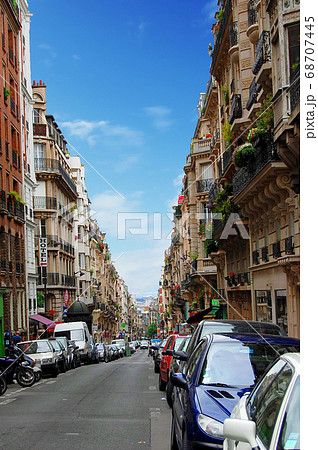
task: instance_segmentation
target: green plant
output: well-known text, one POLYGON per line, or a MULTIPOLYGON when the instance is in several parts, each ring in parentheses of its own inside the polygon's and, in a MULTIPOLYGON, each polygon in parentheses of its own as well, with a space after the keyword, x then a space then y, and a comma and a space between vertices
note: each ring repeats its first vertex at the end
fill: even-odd
POLYGON ((190 251, 189 254, 192 261, 194 261, 198 259, 198 255, 199 256, 197 251, 193 252, 190 251))
POLYGON ((222 130, 222 137, 228 147, 229 146, 231 145, 231 146, 231 150, 233 146, 231 144, 235 141, 235 136, 231 129, 231 124, 228 122, 227 122, 223 125, 222 130))
POLYGON ((219 249, 218 244, 219 246, 218 241, 217 241, 213 239, 207 239, 204 244, 204 246, 205 254, 207 255, 213 252, 217 252, 219 249))
POLYGON ((245 143, 236 149, 233 154, 233 160, 236 166, 237 167, 241 168, 242 167, 246 167, 249 163, 249 162, 255 158, 255 149, 251 143, 245 143))
POLYGON ((224 99, 226 106, 229 102, 229 90, 227 86, 222 86, 221 88, 222 94, 223 92, 224 99))
POLYGON ((11 95, 11 91, 5 87, 4 88, 4 99, 7 100, 7 98, 11 95))
POLYGON ((257 125, 257 133, 260 134, 264 134, 273 127, 274 123, 274 114, 273 109, 271 105, 272 98, 269 98, 263 105, 261 109, 259 110, 257 114, 258 118, 256 123, 257 125))
POLYGON ((44 293, 40 292, 37 292, 37 307, 44 307, 44 300, 45 296, 44 293))
POLYGON ((25 204, 22 199, 20 195, 15 191, 12 191, 8 192, 7 196, 13 198, 11 197, 15 198, 15 199, 18 203, 25 204))
POLYGON ((92 269, 90 269, 90 274, 93 274, 94 272, 94 270, 92 269))
POLYGON ((201 110, 201 114, 202 116, 205 112, 205 108, 204 106, 201 110))
POLYGON ((221 23, 224 15, 224 10, 222 9, 220 10, 216 13, 216 18, 218 23, 221 23))

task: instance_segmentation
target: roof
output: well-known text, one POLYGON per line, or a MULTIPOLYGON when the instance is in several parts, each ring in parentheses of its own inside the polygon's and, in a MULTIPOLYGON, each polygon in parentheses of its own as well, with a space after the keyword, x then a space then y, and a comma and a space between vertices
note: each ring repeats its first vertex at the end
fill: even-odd
POLYGON ((300 346, 300 340, 296 338, 286 337, 288 336, 272 335, 261 334, 245 333, 215 333, 208 335, 214 342, 221 342, 230 341, 231 339, 235 339, 239 340, 243 342, 258 343, 279 344, 291 345, 300 346))

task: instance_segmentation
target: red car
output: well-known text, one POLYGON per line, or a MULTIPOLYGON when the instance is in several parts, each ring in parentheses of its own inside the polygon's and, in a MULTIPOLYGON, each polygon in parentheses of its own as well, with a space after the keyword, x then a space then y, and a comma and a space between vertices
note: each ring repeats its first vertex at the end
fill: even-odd
POLYGON ((164 391, 169 380, 170 365, 173 355, 173 351, 177 349, 180 345, 183 340, 187 335, 185 334, 172 334, 168 339, 164 348, 162 352, 160 364, 159 383, 159 390, 164 391))

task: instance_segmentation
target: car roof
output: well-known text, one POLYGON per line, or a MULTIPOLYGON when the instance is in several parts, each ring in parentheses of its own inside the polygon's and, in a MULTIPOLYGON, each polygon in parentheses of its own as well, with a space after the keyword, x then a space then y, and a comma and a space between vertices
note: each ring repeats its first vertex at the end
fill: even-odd
POLYGON ((286 353, 282 355, 281 354, 281 359, 287 360, 295 369, 297 373, 300 373, 300 353, 286 353))
POLYGON ((213 342, 229 342, 230 339, 234 339, 239 340, 243 342, 258 343, 264 343, 264 341, 269 344, 280 344, 293 345, 300 346, 300 340, 296 338, 293 338, 285 336, 273 335, 262 334, 240 333, 215 333, 207 335, 213 342))

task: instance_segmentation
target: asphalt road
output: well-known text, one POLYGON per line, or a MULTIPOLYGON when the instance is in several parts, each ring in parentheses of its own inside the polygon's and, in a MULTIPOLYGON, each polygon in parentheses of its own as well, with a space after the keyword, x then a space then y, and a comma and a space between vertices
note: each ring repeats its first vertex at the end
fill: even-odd
POLYGON ((153 372, 153 359, 147 356, 148 350, 139 350, 132 356, 108 363, 101 363, 97 365, 83 366, 60 375, 56 378, 45 378, 30 388, 22 388, 17 384, 9 386, 5 395, 0 398, 0 448, 8 450, 47 449, 112 449, 131 450, 135 449, 168 450, 170 442, 170 430, 171 414, 163 393, 158 390, 158 375, 153 372))

